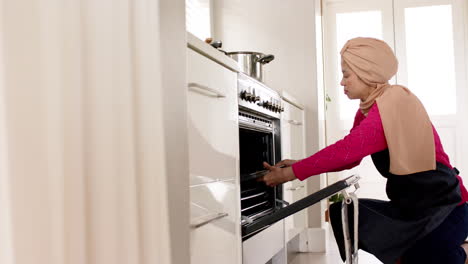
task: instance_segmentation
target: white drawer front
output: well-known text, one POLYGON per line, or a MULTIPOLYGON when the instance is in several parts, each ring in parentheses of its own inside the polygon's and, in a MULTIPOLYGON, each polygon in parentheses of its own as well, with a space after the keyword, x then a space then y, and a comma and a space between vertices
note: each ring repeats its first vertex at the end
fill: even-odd
POLYGON ((306 158, 305 151, 305 134, 304 125, 290 125, 290 144, 291 158, 296 160, 300 160, 306 158))
POLYGON ((191 264, 216 264, 220 263, 233 264, 240 264, 241 258, 241 241, 239 215, 239 193, 237 185, 234 180, 233 181, 219 182, 190 187, 191 207, 191 232, 190 236, 191 252, 191 264))
POLYGON ((237 74, 193 51, 188 48, 188 94, 187 99, 189 146, 190 185, 194 185, 212 182, 220 180, 236 179, 239 168, 238 117, 237 90, 237 74))
POLYGON ((289 104, 289 119, 293 121, 294 123, 294 121, 302 123, 303 121, 303 110, 296 107, 296 106, 289 104))
POLYGON ((303 121, 304 116, 303 115, 304 111, 301 109, 287 102, 288 101, 283 101, 284 111, 281 115, 282 122, 284 122, 293 125, 299 126, 303 126, 304 124, 303 125, 304 119, 303 121))
MULTIPOLYGON (((307 227, 307 209, 304 209, 285 219, 285 238, 287 242, 307 227)), ((298 201, 306 197, 307 193, 306 192, 306 182, 301 182, 295 186, 291 183, 288 183, 288 185, 284 186, 284 200, 292 204, 293 203, 298 201)))
POLYGON ((188 71, 187 73, 189 86, 191 84, 197 84, 205 86, 217 92, 222 95, 233 91, 237 94, 237 74, 221 65, 196 52, 191 49, 186 49, 188 50, 187 57, 187 63, 188 71))
POLYGON ((284 221, 279 221, 271 226, 243 242, 242 249, 243 247, 243 264, 261 264, 265 263, 271 259, 275 255, 284 247, 284 221))
MULTIPOLYGON (((285 110, 282 114, 281 125, 282 153, 283 159, 291 159, 298 160, 306 158, 305 153, 305 146, 304 111, 293 105, 283 100, 285 110)), ((307 210, 304 209, 285 219, 285 242, 287 242, 303 230, 307 225, 307 210)), ((307 193, 306 183, 299 180, 293 180, 295 181, 284 183, 283 188, 284 200, 290 203, 293 203, 305 197, 307 193)))
MULTIPOLYGON (((287 102, 284 102, 285 111, 282 115, 281 124, 281 131, 282 153, 282 159, 289 159, 298 160, 306 158, 305 153, 305 128, 303 114, 303 110, 300 109, 292 105, 287 102)), ((294 181, 292 186, 296 186, 301 181, 294 181)))

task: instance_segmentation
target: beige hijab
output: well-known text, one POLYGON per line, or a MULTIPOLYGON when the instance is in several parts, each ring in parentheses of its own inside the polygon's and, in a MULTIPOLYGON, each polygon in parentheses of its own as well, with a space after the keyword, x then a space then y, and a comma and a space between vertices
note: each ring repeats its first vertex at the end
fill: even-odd
POLYGON ((397 73, 398 62, 391 48, 383 41, 371 38, 356 38, 348 41, 341 50, 341 57, 349 66, 365 83, 374 88, 368 98, 360 104, 361 111, 366 115, 375 101, 377 102, 390 155, 390 172, 399 175, 403 175, 435 169, 436 164, 434 139, 431 121, 424 107, 417 97, 409 91, 406 87, 388 84, 388 80, 397 73))

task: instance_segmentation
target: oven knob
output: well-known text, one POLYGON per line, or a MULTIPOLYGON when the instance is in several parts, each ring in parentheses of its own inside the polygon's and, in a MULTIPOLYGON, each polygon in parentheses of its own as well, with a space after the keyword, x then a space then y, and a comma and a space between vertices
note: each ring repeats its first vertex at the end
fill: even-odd
POLYGON ((275 112, 278 112, 279 110, 279 105, 278 101, 275 100, 275 105, 274 109, 275 107, 275 112))
POLYGON ((255 89, 252 89, 252 92, 251 97, 249 101, 251 102, 255 102, 256 94, 255 93, 255 89))
POLYGON ((241 91, 240 96, 241 99, 243 100, 247 100, 246 97, 246 93, 248 93, 244 90, 245 91, 241 91))
POLYGON ((250 102, 252 97, 252 94, 248 92, 246 92, 245 95, 245 100, 250 102))

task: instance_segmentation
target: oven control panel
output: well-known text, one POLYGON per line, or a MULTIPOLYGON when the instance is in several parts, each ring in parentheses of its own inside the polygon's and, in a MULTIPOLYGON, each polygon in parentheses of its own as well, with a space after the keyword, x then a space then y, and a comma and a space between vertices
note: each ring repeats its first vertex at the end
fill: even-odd
POLYGON ((280 113, 284 111, 284 107, 282 103, 280 95, 275 91, 266 86, 262 83, 242 73, 239 73, 238 78, 239 106, 242 108, 246 108, 260 113, 265 114, 271 117, 280 118, 280 113))

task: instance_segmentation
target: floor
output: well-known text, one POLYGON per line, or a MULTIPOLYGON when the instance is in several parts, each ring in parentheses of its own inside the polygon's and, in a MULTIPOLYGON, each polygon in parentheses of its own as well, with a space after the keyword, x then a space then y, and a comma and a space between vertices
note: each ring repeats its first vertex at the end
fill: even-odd
MULTIPOLYGON (((327 253, 299 253, 295 256, 290 264, 336 264, 343 263, 339 254, 339 252, 334 238, 332 232, 328 232, 327 253)), ((359 264, 383 264, 372 255, 361 250, 359 252, 359 264)))

